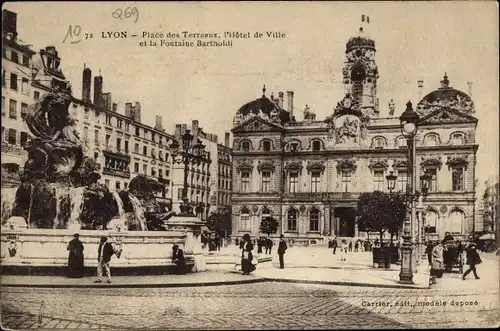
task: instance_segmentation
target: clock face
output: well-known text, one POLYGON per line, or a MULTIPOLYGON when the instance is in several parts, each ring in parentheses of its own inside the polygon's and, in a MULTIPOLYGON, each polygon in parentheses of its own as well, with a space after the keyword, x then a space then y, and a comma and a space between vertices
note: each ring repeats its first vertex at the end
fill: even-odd
POLYGON ((359 82, 364 80, 366 76, 366 72, 365 72, 364 68, 358 66, 358 67, 353 68, 351 72, 351 80, 356 81, 354 82, 359 82))

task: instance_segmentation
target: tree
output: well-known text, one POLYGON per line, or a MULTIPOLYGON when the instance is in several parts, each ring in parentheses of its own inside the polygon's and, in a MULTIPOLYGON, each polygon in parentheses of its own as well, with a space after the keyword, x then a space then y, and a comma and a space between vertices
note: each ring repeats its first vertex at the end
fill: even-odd
POLYGON ((279 225, 279 222, 275 219, 274 218, 269 216, 262 219, 260 226, 260 232, 263 233, 267 234, 269 236, 276 233, 278 229, 279 225))
POLYGON ((231 211, 226 209, 223 213, 218 212, 210 214, 207 220, 206 224, 209 230, 213 231, 220 236, 225 236, 231 233, 231 211))
POLYGON ((357 205, 357 212, 359 217, 358 224, 359 229, 366 231, 377 231, 380 235, 380 240, 382 245, 384 232, 388 231, 392 234, 397 233, 402 227, 407 212, 407 208, 403 195, 391 193, 390 194, 379 191, 372 192, 366 192, 361 194, 357 205))

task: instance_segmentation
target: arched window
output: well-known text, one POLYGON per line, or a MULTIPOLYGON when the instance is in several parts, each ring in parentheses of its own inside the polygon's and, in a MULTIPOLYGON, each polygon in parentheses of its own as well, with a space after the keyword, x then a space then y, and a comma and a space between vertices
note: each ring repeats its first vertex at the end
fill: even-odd
POLYGON ((261 211, 261 221, 269 217, 271 217, 271 211, 269 209, 265 208, 261 211))
POLYGON ((439 138, 437 134, 431 133, 432 134, 427 134, 424 139, 424 144, 427 146, 437 146, 439 142, 439 138))
POLYGON ((319 219, 320 213, 318 209, 314 208, 310 211, 309 215, 309 219, 310 223, 309 230, 312 231, 319 231, 319 219))
POLYGON ((321 142, 317 140, 316 140, 312 142, 312 150, 315 151, 320 151, 321 149, 321 142))
POLYGON ((426 214, 425 222, 425 226, 424 230, 426 234, 427 233, 432 234, 437 233, 437 226, 438 216, 437 212, 433 210, 429 210, 426 214))
POLYGON ((463 145, 465 143, 463 134, 461 133, 453 133, 451 137, 451 145, 463 145))
POLYGON ((248 141, 244 141, 242 142, 241 143, 241 151, 242 149, 245 153, 246 152, 250 151, 250 142, 248 141))
POLYGON ((465 216, 463 212, 460 210, 456 209, 449 213, 449 218, 447 226, 447 231, 451 233, 462 233, 462 227, 464 222, 465 216))
POLYGON ((271 142, 266 140, 267 141, 263 141, 262 144, 262 149, 265 151, 270 151, 271 149, 271 142))
POLYGON ((298 214, 296 209, 290 209, 287 214, 287 230, 290 231, 296 231, 297 229, 297 214, 298 214))
POLYGON ((250 231, 250 212, 247 208, 243 208, 240 212, 240 222, 239 230, 242 231, 250 231))
POLYGON ((407 148, 407 139, 404 137, 402 136, 397 138, 397 147, 400 148, 407 148))
POLYGON ((373 147, 376 149, 383 149, 385 145, 385 139, 382 137, 375 137, 373 141, 373 147))

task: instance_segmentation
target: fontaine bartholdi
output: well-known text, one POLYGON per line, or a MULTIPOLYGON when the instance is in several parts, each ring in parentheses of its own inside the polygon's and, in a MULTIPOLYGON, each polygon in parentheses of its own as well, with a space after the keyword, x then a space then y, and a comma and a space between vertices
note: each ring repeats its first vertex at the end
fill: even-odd
POLYGON ((75 120, 70 116, 69 107, 72 101, 71 86, 67 84, 57 86, 29 107, 26 122, 32 136, 30 141, 24 146, 28 153, 28 159, 20 176, 21 184, 16 190, 13 201, 6 201, 7 195, 3 195, 2 208, 2 272, 17 272, 21 269, 28 269, 32 272, 46 268, 65 268, 67 259, 66 244, 77 232, 85 246, 85 265, 89 268, 95 267, 99 237, 109 236, 119 254, 114 267, 126 271, 131 268, 147 271, 170 266, 172 247, 175 243, 183 247, 189 264, 199 271, 203 268, 199 238, 201 223, 193 214, 176 215, 157 204, 154 193, 162 189, 162 184, 144 175, 139 175, 131 180, 128 189, 120 192, 112 192, 104 185, 99 183, 100 176, 98 164, 93 159, 84 156, 84 150, 78 133, 75 128, 75 120))

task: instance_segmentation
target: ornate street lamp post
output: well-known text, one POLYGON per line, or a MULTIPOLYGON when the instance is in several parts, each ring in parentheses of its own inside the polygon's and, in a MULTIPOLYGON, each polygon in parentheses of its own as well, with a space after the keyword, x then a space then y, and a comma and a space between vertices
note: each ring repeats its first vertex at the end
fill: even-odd
POLYGON ((391 194, 395 188, 395 187, 397 176, 392 173, 395 171, 391 170, 389 175, 386 176, 388 188, 388 189, 391 194))
POLYGON ((414 247, 414 235, 416 216, 416 208, 414 196, 416 196, 416 163, 415 156, 416 152, 415 147, 415 138, 418 128, 419 115, 413 110, 410 100, 406 105, 406 109, 400 117, 402 134, 407 138, 408 158, 408 172, 410 175, 409 191, 410 215, 405 219, 404 226, 403 243, 401 248, 402 254, 401 270, 399 276, 399 283, 413 284, 413 272, 416 271, 416 263, 414 247))
POLYGON ((184 164, 184 178, 182 194, 182 202, 180 206, 180 216, 196 216, 193 212, 193 208, 189 202, 187 195, 188 191, 188 180, 189 164, 200 164, 200 159, 206 156, 205 146, 200 142, 194 145, 192 143, 194 136, 190 134, 190 130, 186 130, 185 134, 182 137, 182 150, 179 152, 179 143, 175 140, 171 143, 170 147, 172 151, 173 159, 173 163, 184 164))

